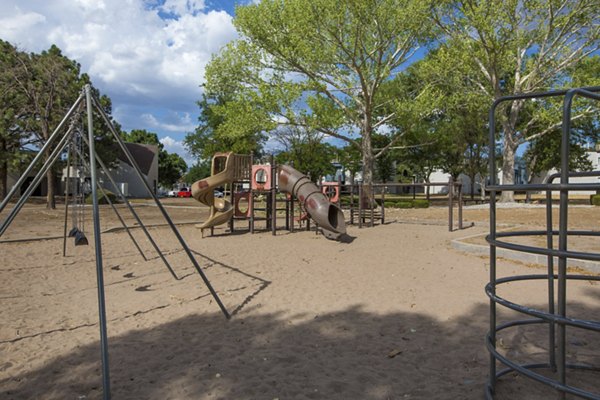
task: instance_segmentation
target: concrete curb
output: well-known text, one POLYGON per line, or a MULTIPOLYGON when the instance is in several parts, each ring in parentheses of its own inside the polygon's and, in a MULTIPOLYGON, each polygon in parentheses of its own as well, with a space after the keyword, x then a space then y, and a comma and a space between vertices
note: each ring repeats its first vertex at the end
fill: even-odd
MULTIPOLYGON (((547 257, 543 255, 529 253, 500 248, 496 247, 496 256, 521 262, 542 265, 547 265, 547 257)), ((489 256, 489 246, 470 243, 465 242, 465 240, 482 237, 485 238, 487 234, 474 235, 452 240, 450 245, 456 250, 473 254, 489 256)), ((594 274, 600 274, 600 263, 594 261, 573 259, 569 259, 568 264, 569 267, 577 267, 594 274)), ((555 265, 559 264, 556 256, 554 260, 555 265)))

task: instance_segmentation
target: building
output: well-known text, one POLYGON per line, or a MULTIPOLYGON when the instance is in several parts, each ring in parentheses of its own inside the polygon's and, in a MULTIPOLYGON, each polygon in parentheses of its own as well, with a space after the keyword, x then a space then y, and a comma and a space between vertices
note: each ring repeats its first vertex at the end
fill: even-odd
MULTIPOLYGON (((149 194, 137 175, 134 168, 125 155, 119 149, 117 159, 117 165, 113 168, 109 168, 109 172, 123 194, 128 197, 149 197, 149 194)), ((154 145, 131 143, 125 143, 126 147, 139 167, 146 181, 155 194, 157 193, 158 179, 158 157, 159 151, 158 146, 154 145)), ((102 188, 113 193, 117 194, 115 189, 110 180, 104 173, 98 164, 97 165, 99 182, 102 188)), ((77 168, 71 167, 69 174, 71 181, 70 187, 74 188, 79 175, 77 168)), ((87 172, 83 179, 83 191, 88 194, 91 191, 89 174, 87 172)), ((56 194, 63 194, 65 191, 67 172, 66 167, 62 170, 62 185, 61 190, 56 194)))

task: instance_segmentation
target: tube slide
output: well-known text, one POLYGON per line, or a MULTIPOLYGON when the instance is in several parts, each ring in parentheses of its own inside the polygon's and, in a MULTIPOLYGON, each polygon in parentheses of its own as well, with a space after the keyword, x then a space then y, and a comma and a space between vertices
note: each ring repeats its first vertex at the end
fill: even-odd
POLYGON ((278 178, 280 190, 290 193, 297 198, 304 206, 309 215, 322 229, 325 236, 329 239, 339 240, 346 232, 345 219, 342 211, 337 205, 330 202, 326 195, 323 194, 319 188, 304 175, 290 166, 284 165, 279 167, 279 173, 278 178))
MULTIPOLYGON (((204 223, 197 225, 198 228, 203 229, 227 223, 233 215, 234 211, 231 203, 223 198, 218 198, 214 197, 214 189, 215 189, 227 183, 231 183, 233 179, 233 173, 232 160, 234 158, 232 153, 218 157, 226 157, 225 165, 223 170, 216 174, 196 182, 192 185, 191 189, 192 197, 201 203, 210 207, 210 212, 209 217, 204 223)), ((216 161, 213 158, 213 167, 216 161)))

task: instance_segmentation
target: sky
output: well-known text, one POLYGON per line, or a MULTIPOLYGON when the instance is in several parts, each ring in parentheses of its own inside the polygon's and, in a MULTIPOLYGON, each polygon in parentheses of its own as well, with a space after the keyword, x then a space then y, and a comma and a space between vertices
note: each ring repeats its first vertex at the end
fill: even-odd
POLYGON ((64 55, 80 63, 82 72, 89 74, 95 87, 112 99, 113 116, 125 130, 142 129, 157 133, 166 150, 180 154, 190 166, 197 161, 185 152, 182 142, 187 132, 192 132, 198 124, 199 109, 196 103, 201 97, 205 68, 212 55, 237 36, 232 20, 235 4, 245 4, 252 0, 15 0, 1 0, 0 5, 0 38, 13 44, 21 51, 40 52, 55 44, 61 49, 64 55))

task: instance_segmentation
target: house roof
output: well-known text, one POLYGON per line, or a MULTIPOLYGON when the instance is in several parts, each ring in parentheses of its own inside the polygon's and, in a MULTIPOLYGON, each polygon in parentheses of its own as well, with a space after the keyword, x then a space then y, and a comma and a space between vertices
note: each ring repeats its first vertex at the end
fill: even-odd
MULTIPOLYGON (((154 145, 131 143, 125 143, 125 145, 131 154, 133 158, 140 168, 142 172, 147 176, 151 169, 152 163, 158 152, 158 146, 154 145)), ((123 162, 131 166, 132 165, 128 160, 125 154, 120 151, 118 154, 118 159, 123 162)))

